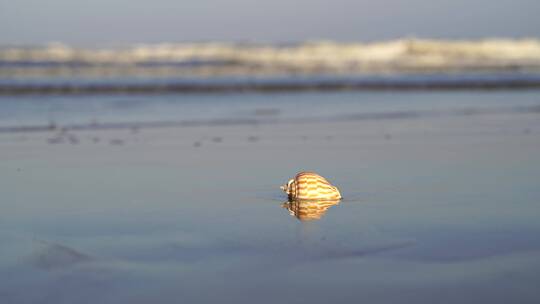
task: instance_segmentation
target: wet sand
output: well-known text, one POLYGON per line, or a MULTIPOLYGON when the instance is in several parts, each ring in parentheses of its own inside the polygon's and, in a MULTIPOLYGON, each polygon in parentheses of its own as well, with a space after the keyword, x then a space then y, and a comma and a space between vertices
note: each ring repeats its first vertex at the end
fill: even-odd
POLYGON ((537 111, 516 113, 494 112, 477 115, 424 116, 383 119, 235 125, 169 126, 0 133, 0 181, 2 197, 0 201, 0 297, 3 303, 211 303, 304 303, 355 302, 378 303, 414 302, 427 303, 539 303, 537 288, 540 278, 540 123, 537 111), (285 205, 286 197, 278 188, 299 170, 315 170, 339 187, 345 199, 336 205, 322 207, 316 217, 304 221, 285 205))

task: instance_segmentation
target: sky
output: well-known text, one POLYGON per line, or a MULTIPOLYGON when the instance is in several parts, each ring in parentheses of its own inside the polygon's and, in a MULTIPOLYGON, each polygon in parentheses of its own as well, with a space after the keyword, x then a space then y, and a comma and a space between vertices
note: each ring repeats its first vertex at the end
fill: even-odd
POLYGON ((108 46, 144 43, 204 41, 265 42, 282 43, 311 40, 358 41, 386 40, 407 37, 451 39, 470 39, 500 37, 505 38, 540 37, 540 0, 455 0, 451 1, 429 0, 226 0, 156 0, 148 1, 126 0, 0 0, 0 45, 38 45, 56 41, 79 46, 108 46))

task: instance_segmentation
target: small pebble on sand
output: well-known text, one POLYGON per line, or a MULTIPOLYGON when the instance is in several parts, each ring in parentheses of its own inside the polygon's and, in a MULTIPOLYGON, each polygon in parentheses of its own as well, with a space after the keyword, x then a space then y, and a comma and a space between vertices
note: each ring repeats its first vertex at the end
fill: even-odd
POLYGON ((79 143, 79 139, 74 135, 69 135, 68 139, 71 144, 77 144, 79 143))
POLYGON ((50 144, 59 144, 64 142, 64 139, 61 137, 53 137, 55 138, 51 138, 47 139, 47 142, 50 144))

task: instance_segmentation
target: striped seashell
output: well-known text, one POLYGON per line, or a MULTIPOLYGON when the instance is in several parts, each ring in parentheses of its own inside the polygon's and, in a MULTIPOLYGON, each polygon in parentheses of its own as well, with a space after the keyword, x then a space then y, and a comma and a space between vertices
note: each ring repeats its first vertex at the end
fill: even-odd
POLYGON ((336 199, 337 200, 295 200, 286 202, 282 204, 282 207, 288 209, 290 214, 295 217, 302 221, 320 220, 330 207, 339 204, 340 200, 336 199))
POLYGON ((287 184, 282 186, 281 189, 288 194, 289 200, 332 200, 341 199, 341 195, 337 187, 332 185, 323 177, 313 172, 301 172, 296 175, 294 179, 289 180, 287 184))

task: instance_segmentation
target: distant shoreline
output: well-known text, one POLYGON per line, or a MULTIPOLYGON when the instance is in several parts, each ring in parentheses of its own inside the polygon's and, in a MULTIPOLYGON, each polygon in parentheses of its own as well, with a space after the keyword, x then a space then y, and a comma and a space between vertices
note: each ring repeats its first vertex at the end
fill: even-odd
POLYGON ((143 84, 139 83, 67 84, 0 84, 0 95, 12 96, 17 95, 84 95, 107 94, 156 94, 179 93, 234 93, 251 92, 264 93, 287 92, 320 91, 389 91, 412 90, 420 91, 445 90, 517 90, 540 89, 540 79, 494 79, 474 80, 470 80, 400 81, 335 81, 285 82, 227 83, 187 83, 183 82, 162 84, 156 83, 143 84))
POLYGON ((540 104, 527 106, 497 107, 488 109, 468 107, 442 111, 432 110, 415 110, 393 111, 362 113, 351 113, 344 115, 298 118, 294 118, 275 120, 268 120, 252 118, 233 118, 211 119, 175 120, 164 120, 146 121, 91 123, 59 124, 52 122, 48 124, 43 124, 11 126, 0 126, 0 134, 5 133, 53 132, 96 130, 132 129, 132 131, 140 129, 175 127, 212 127, 257 125, 280 124, 295 124, 364 121, 396 120, 426 118, 431 117, 467 117, 502 114, 540 114, 540 104))

